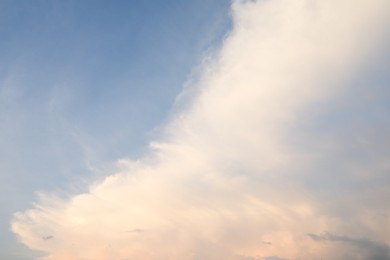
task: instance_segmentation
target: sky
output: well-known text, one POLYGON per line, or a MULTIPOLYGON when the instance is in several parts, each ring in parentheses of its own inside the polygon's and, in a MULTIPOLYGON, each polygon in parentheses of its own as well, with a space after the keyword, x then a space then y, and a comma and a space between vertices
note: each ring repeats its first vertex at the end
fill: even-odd
POLYGON ((390 2, 386 0, 345 0, 331 1, 309 0, 250 0, 142 1, 6 1, 0 2, 0 198, 0 258, 13 260, 38 259, 46 260, 163 259, 222 259, 233 260, 340 259, 390 260, 390 93, 390 2))
POLYGON ((30 255, 18 245, 16 236, 9 230, 12 213, 30 208, 40 192, 75 194, 88 188, 87 180, 97 181, 115 170, 111 165, 119 158, 139 158, 147 150, 149 139, 157 135, 156 131, 168 118, 176 97, 196 65, 200 64, 205 54, 218 46, 230 26, 229 11, 230 3, 226 1, 159 1, 16 1, 0 1, 0 196, 0 259, 33 259, 30 255))

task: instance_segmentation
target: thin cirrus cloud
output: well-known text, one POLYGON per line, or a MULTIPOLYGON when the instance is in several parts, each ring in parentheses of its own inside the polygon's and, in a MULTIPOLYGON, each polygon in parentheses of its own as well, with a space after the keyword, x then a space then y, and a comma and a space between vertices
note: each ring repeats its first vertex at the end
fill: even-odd
POLYGON ((386 45, 390 3, 386 0, 294 1, 276 0, 272 1, 233 1, 232 6, 233 28, 218 52, 202 66, 200 75, 186 93, 186 88, 178 102, 187 102, 175 114, 159 139, 152 142, 150 154, 138 161, 118 160, 118 172, 99 182, 91 184, 88 192, 65 199, 44 194, 32 209, 15 214, 11 229, 28 248, 48 253, 45 259, 297 259, 389 259, 390 223, 388 162, 389 150, 388 133, 390 121, 387 117, 389 94, 382 82, 374 80, 369 68, 389 66, 379 61, 386 45))

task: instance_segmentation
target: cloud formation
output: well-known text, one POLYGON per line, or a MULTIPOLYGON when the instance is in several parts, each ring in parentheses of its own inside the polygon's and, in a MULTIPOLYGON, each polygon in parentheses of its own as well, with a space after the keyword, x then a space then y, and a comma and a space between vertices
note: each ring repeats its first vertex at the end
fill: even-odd
POLYGON ((48 253, 44 259, 96 259, 316 259, 320 258, 333 259, 358 258, 360 251, 353 247, 320 241, 343 241, 350 245, 376 241, 387 248, 390 241, 389 223, 390 207, 386 205, 390 198, 388 170, 390 170, 388 133, 390 122, 383 114, 389 113, 388 107, 377 102, 379 96, 389 101, 390 95, 384 88, 358 85, 358 75, 368 67, 379 54, 389 24, 390 4, 389 0, 350 0, 328 1, 298 0, 275 0, 271 1, 233 1, 232 6, 233 28, 217 54, 202 67, 202 72, 196 81, 190 104, 176 113, 158 140, 151 142, 151 155, 135 162, 124 159, 118 161, 119 172, 89 186, 89 192, 62 199, 44 194, 31 210, 15 214, 12 229, 28 247, 48 253), (349 236, 314 235, 326 231, 349 236), (362 241, 351 237, 366 237, 362 241))
POLYGON ((319 235, 315 234, 308 234, 309 237, 316 241, 322 241, 341 242, 348 245, 355 247, 354 251, 355 250, 359 252, 359 256, 365 259, 386 260, 390 259, 390 247, 386 244, 378 242, 363 238, 354 238, 350 237, 331 234, 323 234, 319 235))

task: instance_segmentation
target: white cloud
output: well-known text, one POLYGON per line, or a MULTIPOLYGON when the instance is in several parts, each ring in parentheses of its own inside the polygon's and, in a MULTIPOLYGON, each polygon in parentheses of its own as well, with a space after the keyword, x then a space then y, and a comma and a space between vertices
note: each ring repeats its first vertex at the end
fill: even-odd
MULTIPOLYGON (((377 121, 363 129, 355 129, 345 137, 343 122, 327 123, 327 129, 316 130, 313 126, 326 115, 337 115, 340 111, 328 109, 336 100, 353 94, 354 88, 348 84, 372 56, 379 45, 386 28, 385 17, 390 14, 390 3, 386 0, 295 1, 276 0, 272 1, 235 1, 232 7, 234 27, 214 60, 205 66, 196 87, 198 91, 191 104, 177 115, 165 129, 164 137, 152 143, 150 156, 137 162, 119 160, 120 171, 99 183, 91 184, 89 192, 65 199, 44 196, 33 209, 16 214, 11 227, 23 243, 33 249, 44 251, 51 255, 44 259, 269 259, 314 259, 320 256, 333 259, 355 255, 353 248, 342 248, 318 243, 306 235, 335 230, 337 234, 352 234, 389 243, 390 238, 383 226, 390 226, 386 218, 390 212, 384 201, 390 198, 389 193, 378 184, 373 184, 374 176, 362 181, 358 177, 381 166, 383 171, 389 170, 386 151, 376 148, 379 142, 374 137, 381 131, 371 132, 377 121), (353 151, 366 151, 369 144, 375 156, 359 164, 353 151), (353 221, 342 209, 346 204, 354 214, 353 221), (318 191, 314 186, 322 182, 327 188, 324 192, 318 191), (361 201, 378 203, 370 206, 361 205, 361 201), (356 191, 360 184, 365 188, 363 194, 356 191), (338 199, 329 203, 328 198, 338 199), (340 182, 331 182, 340 177, 340 182)), ((380 122, 388 126, 390 121, 380 122)))

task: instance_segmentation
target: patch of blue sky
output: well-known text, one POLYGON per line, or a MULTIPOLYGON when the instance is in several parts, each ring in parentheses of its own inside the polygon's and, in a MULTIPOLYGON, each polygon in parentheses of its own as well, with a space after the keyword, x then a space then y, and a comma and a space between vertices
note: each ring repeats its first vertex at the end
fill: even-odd
POLYGON ((26 208, 37 190, 50 191, 68 187, 71 183, 91 175, 91 165, 98 167, 122 157, 137 158, 144 153, 154 128, 164 123, 176 96, 180 91, 194 66, 200 62, 205 51, 219 45, 230 26, 229 13, 230 0, 167 1, 42 1, 5 1, 0 2, 0 191, 1 233, 0 258, 13 260, 20 259, 31 259, 33 255, 26 254, 22 246, 16 244, 12 234, 7 231, 12 212, 26 208))

